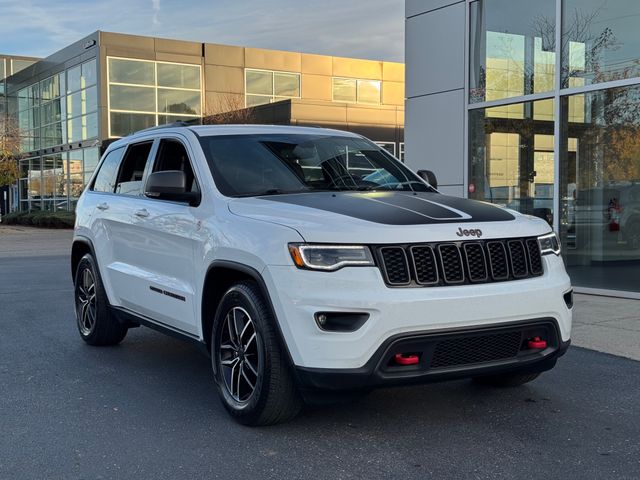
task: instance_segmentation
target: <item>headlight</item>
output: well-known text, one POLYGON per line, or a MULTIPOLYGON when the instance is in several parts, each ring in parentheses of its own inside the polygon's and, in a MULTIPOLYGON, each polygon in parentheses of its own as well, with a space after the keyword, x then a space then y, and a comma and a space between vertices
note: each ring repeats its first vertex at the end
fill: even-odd
POLYGON ((345 245, 320 245, 298 244, 289 244, 289 250, 293 260, 297 267, 309 269, 329 271, 334 271, 346 266, 374 266, 374 261, 369 248, 365 246, 345 245))
POLYGON ((538 237, 538 241, 540 249, 542 255, 551 254, 559 255, 561 250, 560 243, 557 236, 554 232, 549 233, 538 237))

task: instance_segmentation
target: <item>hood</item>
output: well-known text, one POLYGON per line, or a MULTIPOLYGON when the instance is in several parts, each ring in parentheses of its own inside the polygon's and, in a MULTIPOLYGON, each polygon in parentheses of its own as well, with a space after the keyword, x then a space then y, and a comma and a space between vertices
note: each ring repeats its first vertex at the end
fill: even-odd
POLYGON ((234 199, 229 202, 229 209, 233 214, 287 226, 296 229, 307 242, 340 243, 408 243, 464 240, 478 238, 498 238, 540 235, 551 230, 544 221, 486 203, 429 192, 315 192, 310 193, 279 195, 234 199))

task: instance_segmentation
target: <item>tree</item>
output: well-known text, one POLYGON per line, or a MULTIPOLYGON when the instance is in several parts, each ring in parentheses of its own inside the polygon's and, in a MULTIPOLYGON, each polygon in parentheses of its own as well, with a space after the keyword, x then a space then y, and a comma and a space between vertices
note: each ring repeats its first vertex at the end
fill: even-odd
POLYGON ((212 108, 206 111, 203 116, 203 124, 211 125, 220 124, 251 124, 258 123, 254 108, 246 107, 244 101, 244 96, 237 94, 224 94, 217 97, 213 104, 212 108))
POLYGON ((17 158, 20 150, 20 138, 18 125, 12 117, 7 116, 0 118, 0 187, 11 185, 17 182, 19 175, 19 171, 17 162, 17 158))

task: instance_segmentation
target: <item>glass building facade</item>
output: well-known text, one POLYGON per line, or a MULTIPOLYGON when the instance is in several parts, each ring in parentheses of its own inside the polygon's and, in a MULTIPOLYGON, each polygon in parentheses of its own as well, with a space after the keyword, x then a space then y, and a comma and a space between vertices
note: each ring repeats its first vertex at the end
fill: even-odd
POLYGON ((107 57, 108 73, 109 123, 109 137, 121 137, 142 129, 183 120, 201 119, 202 109, 201 66, 144 60, 107 57))
POLYGON ((184 41, 96 31, 20 72, 15 70, 22 65, 0 57, 0 115, 17 127, 19 179, 12 198, 12 209, 31 210, 73 210, 81 192, 95 170, 101 154, 113 140, 147 128, 179 121, 215 123, 241 122, 325 126, 350 130, 370 137, 395 154, 402 154, 404 111, 404 64, 184 41), (256 106, 244 116, 234 117, 227 113, 256 106), (222 115, 226 120, 219 122, 215 115, 222 115))
POLYGON ((73 209, 86 180, 92 175, 99 158, 99 148, 95 146, 63 151, 69 145, 96 142, 99 136, 98 123, 97 62, 94 58, 18 89, 9 107, 9 116, 15 119, 19 129, 20 141, 20 150, 24 157, 19 160, 20 177, 18 184, 19 210, 66 210, 73 209))
POLYGON ((537 0, 476 0, 466 2, 468 24, 466 101, 467 121, 467 189, 469 197, 499 204, 545 219, 560 233, 567 270, 576 286, 597 291, 615 290, 640 293, 640 31, 637 26, 640 4, 635 0, 537 0))

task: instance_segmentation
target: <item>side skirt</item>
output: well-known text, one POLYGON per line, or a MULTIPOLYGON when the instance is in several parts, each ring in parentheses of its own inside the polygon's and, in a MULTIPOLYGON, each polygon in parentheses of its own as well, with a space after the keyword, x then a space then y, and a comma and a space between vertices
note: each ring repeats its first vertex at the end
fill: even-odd
POLYGON ((205 342, 201 341, 198 337, 187 332, 166 325, 144 316, 139 315, 124 308, 109 306, 111 311, 121 323, 136 326, 141 325, 155 330, 159 332, 190 343, 195 346, 204 354, 209 357, 210 353, 205 342))

